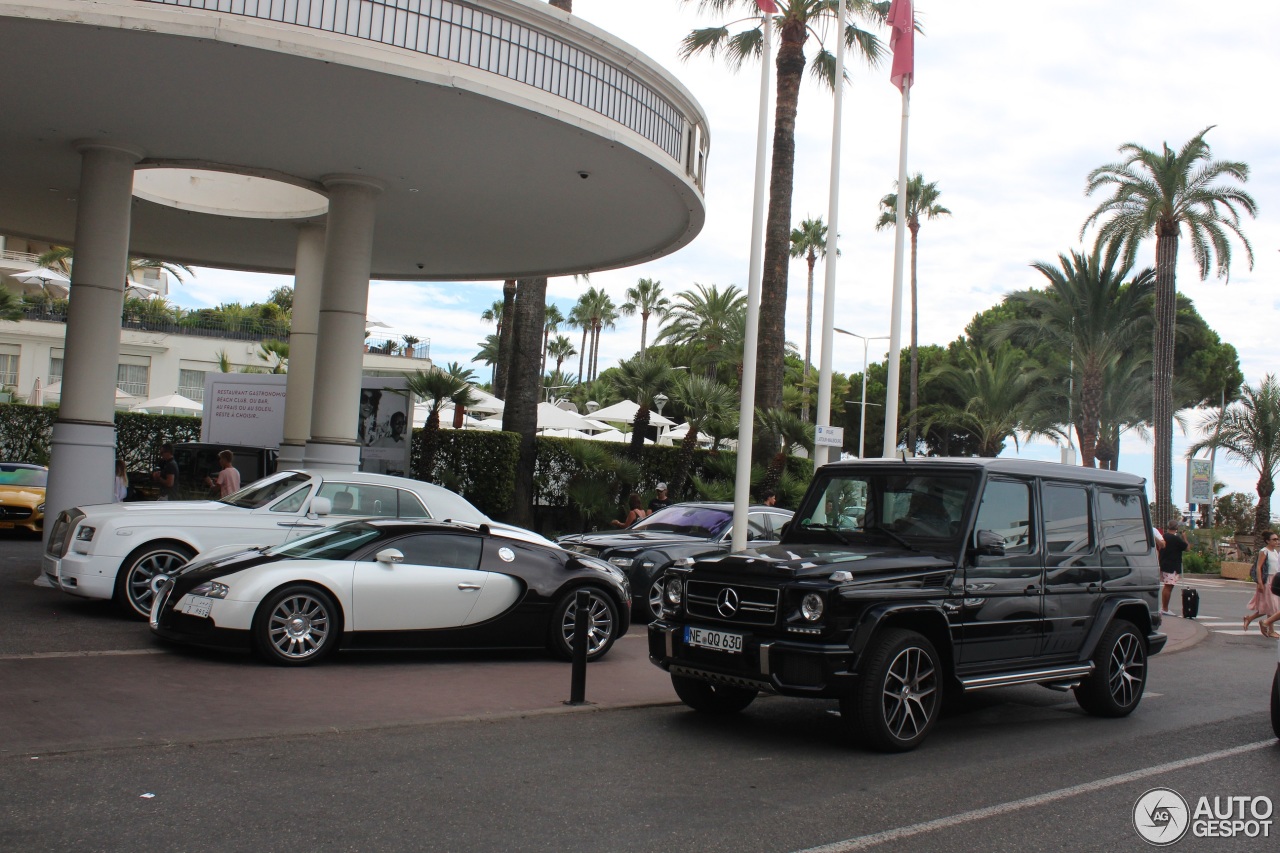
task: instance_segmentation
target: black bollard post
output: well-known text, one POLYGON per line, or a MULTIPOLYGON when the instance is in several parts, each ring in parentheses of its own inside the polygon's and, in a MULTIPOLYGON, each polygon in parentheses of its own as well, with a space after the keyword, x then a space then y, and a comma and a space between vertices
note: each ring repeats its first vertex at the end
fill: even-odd
POLYGON ((586 589, 577 591, 575 598, 575 611, 571 684, 571 696, 566 705, 586 705, 585 696, 586 669, 588 652, 588 632, 590 621, 590 610, 591 593, 586 589))

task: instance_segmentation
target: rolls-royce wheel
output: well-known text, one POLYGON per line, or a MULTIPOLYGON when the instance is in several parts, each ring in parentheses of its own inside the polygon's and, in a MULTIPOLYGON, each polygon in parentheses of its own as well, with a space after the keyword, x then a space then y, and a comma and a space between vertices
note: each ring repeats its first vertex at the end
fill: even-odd
POLYGON ((664 592, 663 577, 660 573, 649 585, 647 595, 641 606, 642 610, 647 608, 647 612, 641 613, 647 623, 660 619, 664 592))
POLYGON ((155 593, 152 587, 153 578, 161 574, 172 576, 196 554, 193 550, 179 543, 161 541, 144 544, 126 557, 117 576, 113 600, 129 617, 137 619, 148 619, 155 593))
POLYGON ((940 714, 944 681, 937 652, 929 640, 919 632, 893 627, 879 634, 867 652, 865 673, 851 693, 841 698, 840 705, 842 722, 851 738, 866 747, 887 752, 900 752, 912 750, 925 740, 940 714))
POLYGON ((253 621, 252 638, 255 651, 268 662, 283 666, 297 666, 313 664, 325 658, 337 648, 341 633, 341 615, 336 604, 329 594, 314 586, 296 584, 281 588, 270 595, 260 604, 253 621))
MULTIPOLYGON (((590 596, 587 607, 588 625, 587 640, 589 661, 599 660, 607 653, 617 638, 620 623, 617 606, 607 593, 596 587, 585 587, 590 596)), ((573 660, 573 642, 577 610, 576 596, 581 587, 566 591, 554 606, 549 643, 550 650, 556 655, 566 660, 573 660)))
POLYGON ((726 715, 740 712, 750 705, 758 695, 758 691, 750 688, 719 684, 683 676, 671 675, 673 687, 683 703, 694 710, 705 713, 726 715))
POLYGON ((1106 717, 1124 717, 1136 709, 1143 695, 1147 674, 1147 653, 1145 640, 1133 624, 1123 620, 1116 620, 1107 628, 1098 644, 1094 659, 1095 669, 1073 692, 1080 707, 1091 715, 1106 717))

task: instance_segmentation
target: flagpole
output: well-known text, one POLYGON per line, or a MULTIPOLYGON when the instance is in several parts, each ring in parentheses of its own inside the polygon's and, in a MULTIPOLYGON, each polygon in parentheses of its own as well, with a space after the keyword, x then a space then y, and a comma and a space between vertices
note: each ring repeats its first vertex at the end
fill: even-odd
POLYGON ((898 429, 903 275, 904 271, 907 189, 907 149, 910 95, 911 85, 904 85, 902 92, 902 107, 896 217, 893 281, 890 328, 890 348, 888 356, 888 371, 886 399, 884 437, 882 456, 887 458, 895 455, 898 443, 898 429))
MULTIPOLYGON (((845 40, 844 36, 845 0, 839 0, 837 23, 837 42, 834 87, 834 104, 825 261, 824 299, 821 332, 821 349, 816 422, 818 426, 830 426, 834 335, 833 331, 836 294, 837 253, 840 167, 841 163, 842 115, 845 40)), ((829 459, 831 452, 828 446, 814 445, 814 472, 829 459)), ((834 455, 839 459, 839 451, 834 455)))
POLYGON ((759 97, 752 227, 747 300, 747 310, 741 391, 731 547, 733 551, 745 550, 747 539, 756 378, 756 356, 763 270, 763 237, 765 222, 765 189, 767 184, 768 112, 771 75, 772 15, 762 9, 761 24, 763 32, 762 65, 759 97))

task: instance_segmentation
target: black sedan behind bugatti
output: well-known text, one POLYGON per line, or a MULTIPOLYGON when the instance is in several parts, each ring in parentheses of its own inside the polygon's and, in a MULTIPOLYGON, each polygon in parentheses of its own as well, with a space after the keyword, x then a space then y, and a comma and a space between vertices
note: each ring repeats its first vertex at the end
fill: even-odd
POLYGON ((319 661, 338 649, 519 648, 544 647, 559 657, 570 658, 578 590, 590 593, 588 659, 601 659, 630 625, 630 590, 624 572, 602 560, 568 551, 533 533, 499 525, 377 519, 347 522, 279 547, 212 551, 182 568, 174 577, 158 577, 151 615, 151 630, 164 639, 207 646, 252 649, 270 663, 301 666, 319 661))

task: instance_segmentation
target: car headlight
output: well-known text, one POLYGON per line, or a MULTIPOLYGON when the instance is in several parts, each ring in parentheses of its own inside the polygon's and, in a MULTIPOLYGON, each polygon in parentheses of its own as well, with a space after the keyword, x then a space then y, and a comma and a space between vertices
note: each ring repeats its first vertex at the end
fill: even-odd
POLYGON ((630 557, 611 557, 607 560, 612 564, 621 568, 627 568, 632 566, 634 562, 634 559, 630 557))
POLYGON ((89 526, 82 526, 77 529, 75 537, 76 541, 81 541, 85 542, 92 541, 96 533, 96 528, 89 526))
POLYGON ((811 622, 817 622, 822 616, 824 609, 824 602, 823 597, 815 593, 809 593, 802 598, 801 609, 801 613, 805 620, 811 622))
POLYGON ((665 600, 672 606, 677 607, 681 604, 683 595, 683 588, 681 580, 676 577, 666 582, 665 591, 665 600))
POLYGON ((225 584, 214 581, 208 581, 197 586, 188 592, 189 595, 200 596, 219 599, 226 599, 230 588, 225 584))

